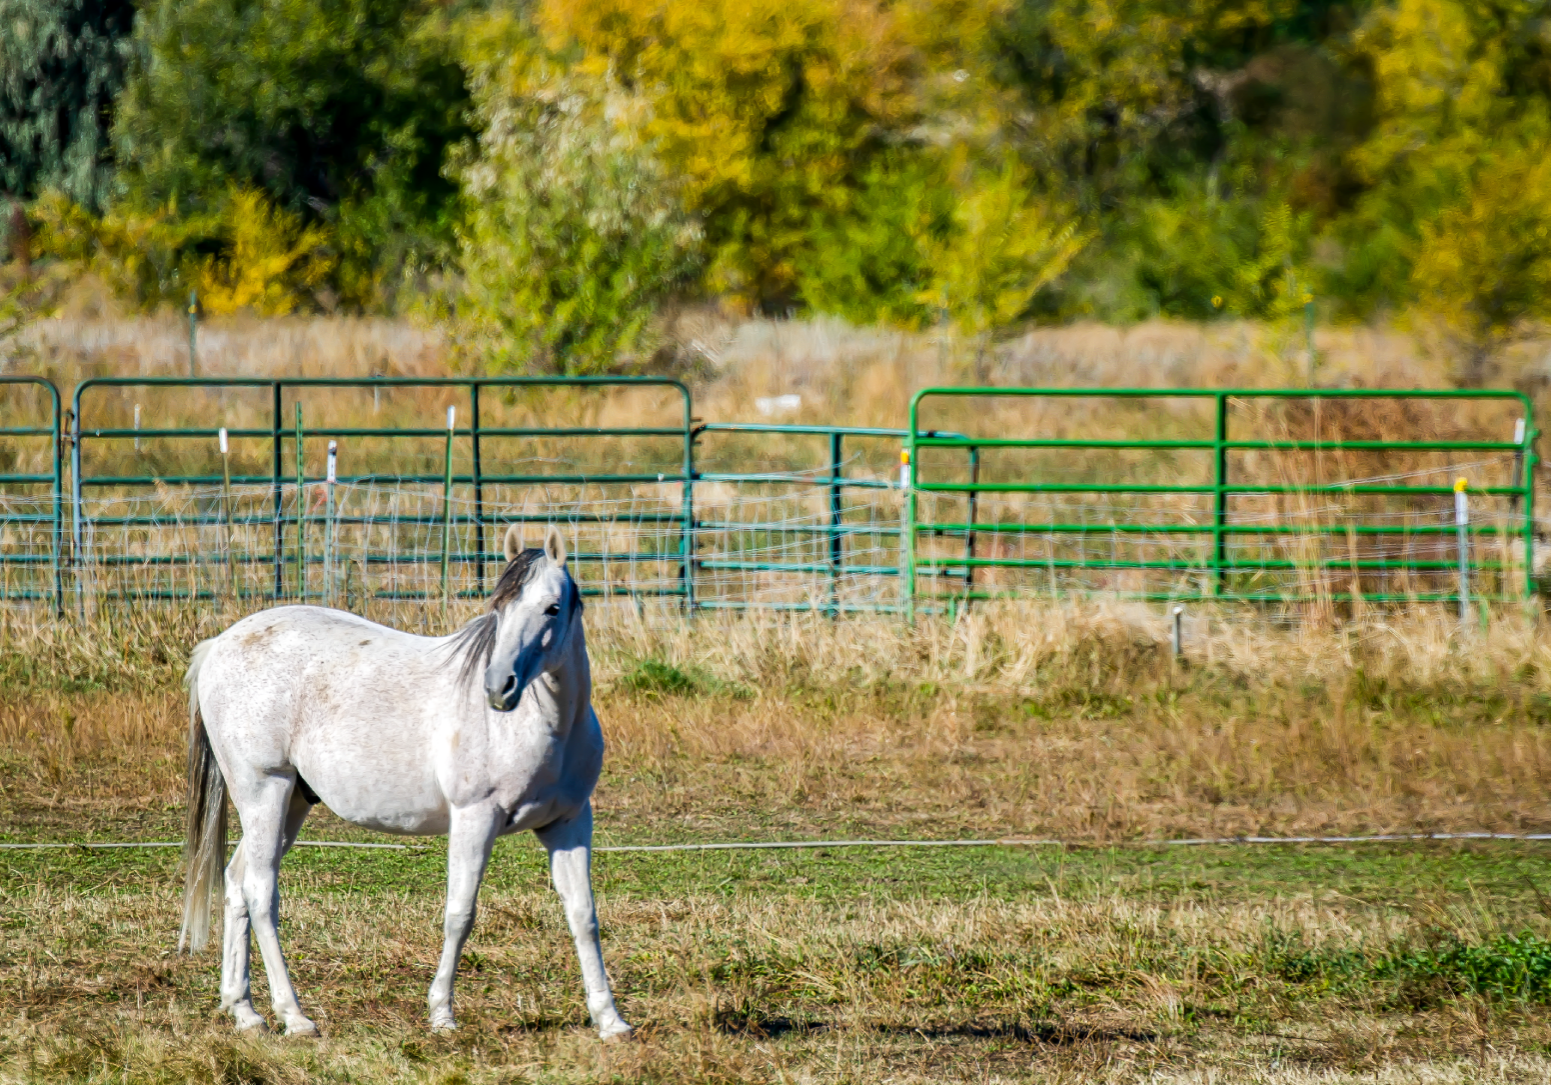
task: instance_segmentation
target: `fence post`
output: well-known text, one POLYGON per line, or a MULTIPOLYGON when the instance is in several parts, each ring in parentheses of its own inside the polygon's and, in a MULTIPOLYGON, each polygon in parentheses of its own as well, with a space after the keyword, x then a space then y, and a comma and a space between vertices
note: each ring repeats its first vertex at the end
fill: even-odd
POLYGON ((843 554, 841 528, 843 517, 842 489, 840 484, 843 443, 843 435, 838 431, 833 431, 829 434, 830 470, 829 500, 829 556, 830 618, 839 618, 838 580, 843 554))
POLYGON ((694 422, 691 403, 686 390, 684 406, 684 448, 682 470, 683 481, 682 486, 681 509, 682 528, 680 541, 681 559, 681 581, 684 613, 693 614, 696 608, 694 574, 695 550, 695 533, 693 487, 696 473, 694 457, 694 422))
POLYGON ((197 331, 197 315, 198 311, 196 290, 190 289, 189 302, 187 312, 189 323, 189 377, 194 379, 197 375, 196 335, 197 331))
POLYGON ((1467 478, 1459 477, 1454 484, 1455 504, 1455 520, 1457 532, 1458 567, 1458 599, 1461 630, 1469 629, 1469 524, 1467 491, 1468 483, 1467 478))
POLYGON ((449 570, 452 514, 453 447, 456 406, 449 405, 447 409, 447 429, 444 474, 444 501, 440 564, 441 609, 443 620, 447 615, 449 596, 449 570))
POLYGON ((239 596, 234 556, 232 546, 232 521, 229 456, 229 433, 225 426, 219 428, 218 439, 223 473, 221 502, 223 529, 223 548, 226 560, 228 592, 234 602, 239 596))
POLYGON ((1515 423, 1515 443, 1520 446, 1515 455, 1515 485, 1522 488, 1523 541, 1525 569, 1524 596, 1526 601, 1533 600, 1538 584, 1535 569, 1534 548, 1535 544, 1533 506, 1533 475, 1534 461, 1533 444, 1537 436, 1532 424, 1531 408, 1526 403, 1524 416, 1515 423))
POLYGON ((307 566, 306 545, 307 502, 304 469, 304 436, 302 403, 298 400, 295 405, 295 441, 297 517, 296 578, 297 601, 305 603, 306 597, 307 566))
POLYGON ((84 604, 81 580, 81 566, 83 559, 83 549, 81 463, 80 391, 78 387, 76 392, 74 409, 69 412, 71 454, 71 493, 72 513, 71 564, 75 573, 78 612, 84 604))
POLYGON ((1183 633, 1182 624, 1183 606, 1176 605, 1171 611, 1171 653, 1173 658, 1177 660, 1183 655, 1183 633))
POLYGON ((910 434, 906 439, 908 443, 901 451, 900 485, 904 493, 904 506, 901 526, 902 600, 906 621, 913 624, 915 616, 915 536, 916 500, 912 471, 912 449, 915 430, 915 410, 912 402, 910 434))
POLYGON ((334 602, 334 548, 336 543, 334 518, 335 506, 335 486, 337 474, 337 441, 329 440, 327 452, 323 568, 323 598, 325 606, 332 606, 334 602))
POLYGON ((1226 443, 1228 435, 1228 399, 1226 393, 1215 393, 1216 416, 1214 442, 1214 456, 1215 462, 1213 551, 1211 561, 1215 594, 1222 595, 1225 587, 1226 559, 1226 542, 1225 529, 1227 516, 1225 488, 1227 484, 1228 465, 1226 443))
MULTIPOLYGON (((975 569, 974 563, 976 538, 975 529, 977 517, 978 491, 971 488, 967 501, 967 517, 965 539, 965 554, 966 560, 964 580, 965 590, 965 604, 966 610, 971 603, 970 594, 974 591, 975 569)), ((969 448, 970 466, 970 479, 972 487, 978 485, 980 478, 980 459, 978 447, 969 448)))
POLYGON ((56 616, 62 619, 64 615, 64 570, 65 553, 63 531, 63 456, 64 432, 62 427, 61 402, 56 386, 50 380, 48 387, 51 398, 52 484, 52 511, 51 538, 56 616))

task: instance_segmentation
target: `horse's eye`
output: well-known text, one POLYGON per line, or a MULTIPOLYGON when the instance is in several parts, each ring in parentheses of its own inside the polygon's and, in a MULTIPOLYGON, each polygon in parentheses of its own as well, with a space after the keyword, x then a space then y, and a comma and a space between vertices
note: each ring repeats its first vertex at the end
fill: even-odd
POLYGON ((559 614, 560 608, 557 602, 556 604, 552 604, 545 609, 545 614, 549 616, 555 616, 559 614))

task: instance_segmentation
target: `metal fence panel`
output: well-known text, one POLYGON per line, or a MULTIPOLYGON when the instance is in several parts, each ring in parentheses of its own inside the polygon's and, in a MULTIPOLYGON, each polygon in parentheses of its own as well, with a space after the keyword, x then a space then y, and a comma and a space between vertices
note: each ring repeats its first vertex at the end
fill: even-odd
POLYGON ((57 610, 63 605, 63 523, 60 396, 54 384, 45 378, 32 376, 0 376, 0 578, 0 602, 51 600, 57 610))
POLYGON ((904 600, 911 605, 946 605, 1021 591, 1096 592, 1160 601, 1214 600, 1278 604, 1339 604, 1523 600, 1532 592, 1534 422, 1528 397, 1508 391, 1252 390, 928 388, 912 397, 907 452, 913 479, 906 501, 904 600), (966 436, 948 436, 923 429, 923 409, 980 425, 966 436), (1037 421, 1022 420, 1014 437, 988 419, 1011 404, 1034 405, 1037 421), (1104 426, 1076 416, 1102 405, 1104 426), (1163 432, 1150 438, 1134 435, 1145 421, 1163 432), (1462 432, 1417 440, 1429 427, 1462 432), (1467 508, 1463 525, 1456 523, 1456 507, 1467 508))
MULTIPOLYGON (((692 606, 693 447, 690 392, 681 382, 663 378, 100 378, 81 383, 74 396, 71 484, 72 527, 79 591, 94 598, 207 598, 225 591, 258 599, 335 599, 343 578, 358 570, 362 590, 381 598, 421 599, 478 596, 487 591, 489 566, 500 560, 500 528, 509 522, 567 524, 584 593, 667 595, 692 606), (506 424, 491 415, 538 393, 588 393, 602 389, 662 394, 667 399, 661 424, 506 424), (332 420, 324 393, 351 393, 378 416, 385 402, 398 424, 365 426, 332 420), (651 565, 659 574, 622 584, 602 573, 623 562, 651 565), (651 529, 618 553, 603 544, 615 524, 651 529), (200 410, 199 397, 208 397, 205 418, 188 425, 172 414, 200 410), (215 452, 223 428, 233 456, 215 452), (608 464, 634 454, 645 448, 644 462, 608 464), (343 470, 332 470, 336 445, 343 470)), ((571 411, 585 419, 586 403, 571 411)))
POLYGON ((686 386, 659 378, 106 378, 84 381, 72 398, 67 499, 58 391, 43 378, 3 378, 0 409, 0 567, 5 601, 63 600, 67 579, 86 605, 101 599, 172 600, 230 595, 259 602, 470 599, 485 594, 506 523, 562 525, 585 593, 601 598, 660 599, 683 611, 758 607, 832 614, 931 609, 1018 592, 1097 593, 1153 600, 1214 600, 1283 605, 1523 600, 1533 588, 1534 425, 1528 398, 1513 392, 932 388, 913 397, 908 429, 697 422, 686 386), (893 474, 896 443, 907 455, 904 481, 893 474), (230 452, 216 452, 224 428, 230 452))

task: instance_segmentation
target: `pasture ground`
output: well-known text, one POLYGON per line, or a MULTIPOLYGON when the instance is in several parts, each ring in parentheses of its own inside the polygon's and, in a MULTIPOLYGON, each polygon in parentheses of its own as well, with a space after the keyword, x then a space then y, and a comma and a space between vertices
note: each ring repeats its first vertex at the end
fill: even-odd
POLYGON ((413 852, 297 850, 285 867, 286 939, 296 983, 325 1036, 320 1042, 235 1036, 216 1010, 217 960, 175 956, 177 860, 174 852, 9 853, 0 862, 5 900, 0 1078, 23 1082, 1008 1081, 1544 1081, 1551 1072, 1546 943, 1509 934, 1548 929, 1542 886, 1551 886, 1551 863, 1541 848, 1497 845, 1418 848, 1128 849, 599 855, 596 872, 606 952, 624 1011, 640 1030, 634 1045, 605 1047, 591 1038, 564 923, 530 838, 500 844, 458 990, 461 1032, 444 1038, 426 1032, 424 994, 435 964, 443 861, 439 847, 413 852))
MULTIPOLYGON (((599 855, 595 869, 607 961, 638 1042, 614 1048, 591 1039, 570 942, 531 837, 501 842, 462 969, 458 1035, 428 1034, 423 1003, 439 944, 443 844, 405 852, 297 849, 283 869, 285 940, 302 1001, 324 1030, 319 1042, 235 1036, 216 1010, 217 958, 174 956, 179 886, 176 851, 0 851, 0 1082, 530 1082, 1213 1081, 1529 1082, 1551 1079, 1551 844, 1148 849, 1137 842, 1161 836, 1456 829, 1546 832, 1551 773, 1551 655, 1540 623, 1507 616, 1463 642, 1447 621, 1381 619, 1323 632, 1224 622, 1193 631, 1190 662, 1176 666, 1161 646, 1162 623, 1139 611, 1028 606, 984 609, 954 624, 759 620, 612 628, 590 612, 599 711, 613 746, 597 799, 600 844, 817 837, 1062 836, 1084 847, 599 855)), ((175 839, 180 834, 185 710, 177 682, 186 646, 229 620, 208 614, 134 618, 72 632, 46 626, 0 628, 0 840, 175 839)), ((313 839, 373 839, 323 814, 308 823, 313 839)))

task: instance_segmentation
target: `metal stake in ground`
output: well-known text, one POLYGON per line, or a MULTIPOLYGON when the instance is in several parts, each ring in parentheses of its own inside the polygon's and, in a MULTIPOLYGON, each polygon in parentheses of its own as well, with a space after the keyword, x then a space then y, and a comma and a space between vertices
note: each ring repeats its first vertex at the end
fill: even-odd
POLYGON ((1458 599, 1460 624, 1462 632, 1469 627, 1469 521, 1467 490, 1469 481, 1461 476, 1454 484, 1458 561, 1458 599))
POLYGON ((230 487, 229 446, 228 429, 221 426, 218 437, 223 470, 222 497, 223 547, 226 559, 228 592, 234 601, 238 598, 238 589, 233 550, 232 525, 232 512, 230 487))
POLYGON ((336 543, 334 519, 335 499, 334 494, 337 475, 337 442, 331 439, 328 444, 326 476, 325 538, 324 545, 324 606, 332 606, 334 598, 334 548, 336 543))
POLYGON ((189 320, 189 378, 197 377, 197 365, 196 342, 198 304, 196 291, 191 288, 187 312, 189 320))
POLYGON ((449 566, 452 516, 453 446, 456 408, 450 404, 447 409, 447 431, 444 476, 443 524, 440 566, 442 618, 446 618, 449 595, 449 566))
POLYGON ((1172 611, 1171 619, 1171 648, 1173 658, 1177 660, 1182 656, 1183 645, 1182 624, 1183 606, 1175 606, 1172 611))

